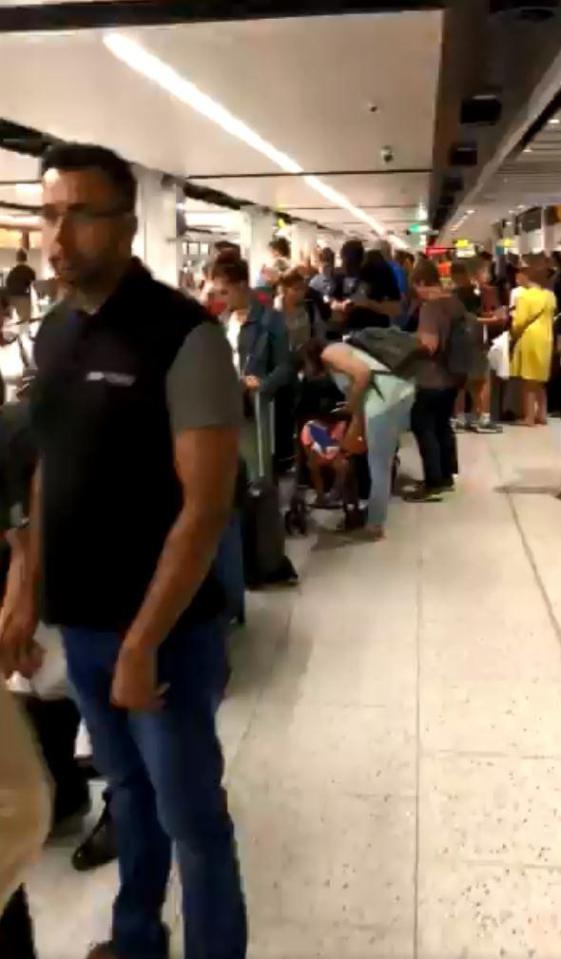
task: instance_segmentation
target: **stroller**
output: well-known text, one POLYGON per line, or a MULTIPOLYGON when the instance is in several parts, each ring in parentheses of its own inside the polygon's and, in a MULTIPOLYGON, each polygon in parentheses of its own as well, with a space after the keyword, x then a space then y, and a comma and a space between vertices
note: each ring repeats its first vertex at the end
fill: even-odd
POLYGON ((345 457, 346 468, 343 477, 338 477, 336 463, 341 464, 340 455, 350 418, 345 409, 345 398, 329 375, 318 377, 300 377, 295 414, 295 433, 294 437, 295 457, 294 488, 285 517, 285 528, 288 535, 306 535, 309 527, 309 507, 307 503, 307 493, 312 483, 312 478, 309 454, 311 449, 320 454, 318 460, 322 475, 322 486, 325 486, 326 502, 321 504, 329 508, 330 498, 340 483, 344 515, 344 529, 354 529, 364 524, 364 519, 359 509, 358 464, 365 459, 364 454, 349 452, 345 457))

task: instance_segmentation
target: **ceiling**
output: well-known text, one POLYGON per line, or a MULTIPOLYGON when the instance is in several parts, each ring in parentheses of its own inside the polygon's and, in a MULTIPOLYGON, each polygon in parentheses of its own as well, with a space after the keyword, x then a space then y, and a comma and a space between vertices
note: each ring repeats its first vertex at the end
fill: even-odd
POLYGON ((493 225, 502 220, 511 220, 529 208, 561 204, 561 109, 549 113, 533 137, 522 140, 490 177, 484 180, 479 188, 470 199, 471 206, 462 209, 452 221, 447 232, 447 237, 464 236, 479 242, 488 242, 492 235, 493 225))
MULTIPOLYGON (((299 164, 307 174, 321 172, 321 180, 380 222, 387 231, 404 232, 421 201, 428 203, 430 174, 424 171, 388 175, 352 172, 385 169, 379 153, 386 144, 392 147, 394 159, 388 168, 429 171, 432 166, 443 13, 439 11, 180 25, 119 30, 187 79, 299 164)), ((132 160, 158 170, 195 180, 244 200, 287 211, 294 215, 358 233, 368 229, 350 213, 322 197, 299 177, 254 175, 279 173, 279 166, 119 61, 103 44, 103 31, 85 30, 77 32, 0 35, 1 116, 61 138, 96 141, 115 148, 132 160)))

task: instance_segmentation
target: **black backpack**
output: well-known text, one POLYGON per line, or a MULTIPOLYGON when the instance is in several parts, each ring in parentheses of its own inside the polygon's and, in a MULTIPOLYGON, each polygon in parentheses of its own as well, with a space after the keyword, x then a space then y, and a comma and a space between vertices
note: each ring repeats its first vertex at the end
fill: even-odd
MULTIPOLYGON (((401 379, 414 381, 423 365, 426 365, 426 356, 422 351, 417 337, 413 334, 405 332, 396 327, 392 326, 386 329, 376 328, 367 328, 352 334, 347 340, 350 345, 366 353, 386 367, 389 373, 401 379)), ((379 374, 384 375, 383 369, 379 374)))
POLYGON ((452 319, 448 337, 442 351, 445 368, 454 377, 460 379, 470 379, 473 373, 477 370, 481 354, 481 345, 478 320, 474 315, 466 311, 463 311, 452 319))

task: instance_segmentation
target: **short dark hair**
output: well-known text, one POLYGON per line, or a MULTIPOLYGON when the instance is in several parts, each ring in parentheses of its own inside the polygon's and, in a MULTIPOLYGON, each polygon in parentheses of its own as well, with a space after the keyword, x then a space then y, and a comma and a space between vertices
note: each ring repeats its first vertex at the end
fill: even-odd
POLYGON ((441 286, 440 275, 436 264, 431 260, 427 258, 418 262, 413 271, 410 282, 414 285, 435 286, 441 286))
POLYGON ((335 253, 331 247, 325 247, 320 250, 319 256, 319 262, 323 264, 327 264, 332 265, 335 263, 335 253))
POLYGON ((284 288, 291 288, 302 284, 306 285, 307 280, 299 268, 293 268, 282 275, 279 280, 279 285, 284 288))
POLYGON ((249 269, 247 261, 238 257, 234 257, 226 251, 217 257, 212 267, 211 278, 214 280, 219 279, 234 284, 249 284, 249 269))
POLYGON ((26 263, 28 258, 28 256, 26 250, 22 248, 21 248, 17 251, 16 255, 16 259, 18 263, 26 263))
POLYGON ((357 265, 361 265, 364 258, 365 252, 364 245, 361 240, 355 239, 350 239, 344 243, 341 252, 341 256, 343 263, 349 262, 349 261, 357 265))
POLYGON ((137 190, 137 183, 129 163, 112 150, 98 145, 71 142, 53 145, 43 156, 41 163, 41 173, 42 177, 49 169, 56 169, 66 172, 90 169, 96 169, 101 170, 121 197, 123 212, 134 212, 136 206, 137 190))
POLYGON ((291 249, 289 241, 284 237, 280 236, 272 239, 269 244, 269 248, 283 258, 289 259, 291 255, 291 249))
POLYGON ((217 257, 227 254, 232 258, 241 258, 241 249, 240 245, 226 240, 224 241, 219 241, 214 244, 214 248, 217 257))
POLYGON ((323 361, 323 353, 327 345, 325 341, 318 337, 314 337, 306 341, 300 350, 300 358, 303 363, 308 363, 316 376, 325 370, 325 365, 323 361))
POLYGON ((451 265, 451 270, 450 275, 453 282, 457 284, 460 283, 471 283, 472 277, 472 273, 465 260, 454 260, 451 265))

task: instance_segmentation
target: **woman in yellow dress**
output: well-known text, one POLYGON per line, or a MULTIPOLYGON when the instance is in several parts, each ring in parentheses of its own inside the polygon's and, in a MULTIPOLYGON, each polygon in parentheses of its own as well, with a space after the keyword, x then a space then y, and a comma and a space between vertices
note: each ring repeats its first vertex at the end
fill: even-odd
POLYGON ((550 377, 554 337, 553 328, 556 306, 555 296, 546 286, 548 279, 548 267, 546 257, 540 253, 526 257, 524 271, 528 278, 528 286, 521 291, 517 299, 512 322, 512 336, 515 343, 510 374, 522 380, 524 417, 521 424, 526 426, 547 425, 547 404, 546 385, 550 377))

